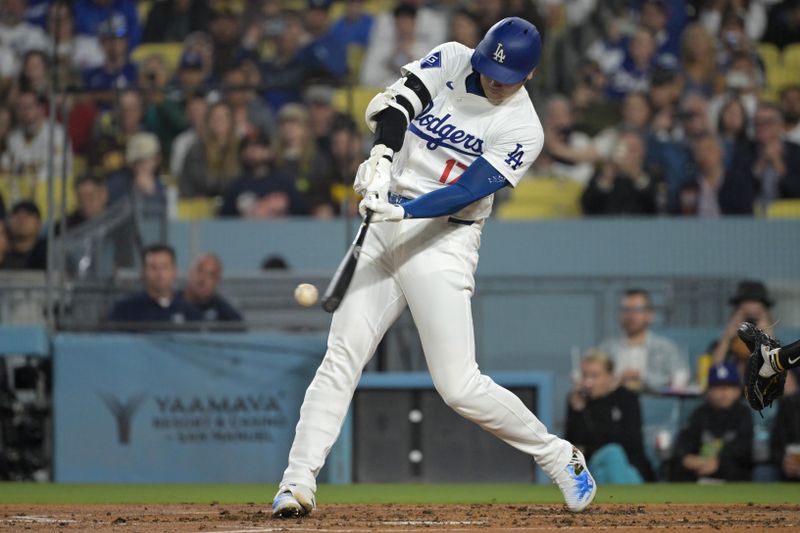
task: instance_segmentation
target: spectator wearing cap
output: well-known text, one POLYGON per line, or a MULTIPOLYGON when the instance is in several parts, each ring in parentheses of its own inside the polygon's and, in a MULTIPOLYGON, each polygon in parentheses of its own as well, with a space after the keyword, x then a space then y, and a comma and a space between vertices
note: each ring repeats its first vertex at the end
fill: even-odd
MULTIPOLYGON (((47 103, 44 96, 24 88, 18 95, 16 105, 16 121, 17 125, 9 134, 6 152, 2 166, 11 170, 13 175, 29 177, 41 183, 46 183, 48 168, 47 161, 51 154, 50 143, 50 130, 47 124, 47 103)), ((60 124, 56 123, 53 132, 53 148, 52 153, 57 161, 61 161, 61 154, 67 149, 67 169, 71 169, 72 163, 72 158, 64 130, 60 124)), ((55 167, 55 177, 60 178, 60 165, 55 167)))
POLYGON ((365 11, 364 6, 364 0, 345 0, 344 13, 341 18, 332 25, 330 32, 338 41, 343 43, 347 46, 353 45, 365 48, 368 45, 370 32, 374 21, 373 16, 365 11))
POLYGON ((202 254, 194 259, 189 269, 186 285, 183 291, 183 296, 185 300, 196 308, 201 314, 203 320, 215 322, 242 322, 244 317, 224 298, 219 294, 218 289, 222 277, 223 267, 221 260, 215 254, 202 254))
POLYGON ((127 38, 127 45, 133 50, 141 41, 141 29, 138 18, 137 3, 133 0, 74 0, 73 9, 76 15, 75 28, 77 33, 88 35, 99 35, 102 24, 114 15, 120 15, 124 20, 127 38))
MULTIPOLYGON (((305 29, 312 39, 298 51, 298 61, 304 66, 306 80, 336 83, 344 78, 348 71, 347 56, 347 44, 331 32, 329 12, 333 0, 308 0, 307 8, 304 14, 304 23, 305 29)), ((368 68, 365 62, 364 68, 368 68)))
POLYGON ((760 103, 754 118, 755 133, 754 141, 741 143, 736 147, 732 164, 719 194, 720 206, 725 214, 752 214, 756 209, 764 211, 775 200, 791 198, 800 198, 800 146, 784 139, 784 119, 780 108, 772 104, 760 103))
POLYGON ((0 11, 3 15, 0 19, 0 45, 7 47, 19 57, 31 50, 39 50, 46 51, 48 42, 46 34, 41 28, 26 21, 24 17, 27 3, 25 0, 4 0, 0 11))
POLYGON ((279 122, 275 158, 275 168, 277 172, 290 176, 307 203, 313 216, 323 218, 332 216, 335 212, 331 196, 331 187, 337 182, 330 155, 318 149, 309 126, 308 113, 301 104, 288 104, 280 110, 278 117, 279 122))
POLYGON ((166 194, 164 186, 160 178, 159 169, 161 161, 160 146, 157 136, 148 132, 140 132, 133 135, 127 142, 125 155, 126 165, 122 170, 109 176, 108 180, 109 200, 109 206, 125 198, 132 201, 143 217, 159 220, 164 215, 166 207, 166 194))
POLYGON ((182 53, 179 64, 178 69, 172 82, 172 87, 182 96, 198 91, 205 92, 210 79, 211 69, 211 64, 206 62, 203 54, 198 50, 191 48, 187 48, 182 53))
POLYGON ((211 75, 216 82, 218 76, 237 66, 241 45, 241 18, 244 8, 243 2, 232 1, 219 2, 212 11, 209 27, 209 32, 213 45, 213 59, 211 75))
POLYGON ((242 140, 240 147, 240 158, 242 169, 242 175, 225 189, 220 214, 227 217, 239 217, 251 219, 268 219, 285 217, 291 215, 303 215, 308 213, 304 199, 297 190, 294 179, 288 175, 272 170, 273 155, 269 140, 262 137, 254 136, 242 140))
POLYGON ((212 197, 220 195, 240 174, 239 149, 240 140, 235 130, 233 115, 230 106, 223 101, 214 104, 209 108, 205 120, 204 135, 194 143, 188 152, 178 179, 179 193, 182 198, 203 197, 212 197))
POLYGON ((34 202, 27 200, 16 203, 12 208, 9 223, 9 233, 11 244, 10 251, 4 261, 5 268, 16 270, 45 270, 47 266, 47 247, 46 240, 40 236, 42 228, 42 223, 40 210, 34 202))
POLYGON ((401 67, 418 58, 425 56, 430 50, 424 42, 418 39, 415 29, 417 22, 417 7, 410 3, 401 3, 393 10, 395 29, 392 33, 393 41, 387 41, 388 37, 380 41, 372 40, 366 52, 361 72, 361 84, 374 87, 384 87, 392 84, 396 79, 401 67))
POLYGON ((177 275, 175 252, 171 247, 163 244, 156 244, 146 247, 142 254, 142 273, 144 290, 130 295, 115 303, 108 316, 109 322, 162 322, 180 324, 190 321, 202 320, 202 313, 185 300, 182 294, 174 288, 177 275))
POLYGON ((673 455, 674 465, 670 476, 672 481, 695 481, 706 478, 730 481, 750 481, 752 468, 753 424, 750 409, 741 402, 741 384, 735 363, 713 365, 709 370, 708 385, 704 402, 693 411, 686 426, 681 432, 676 442, 673 455))
POLYGON ((655 479, 652 468, 645 454, 643 441, 641 412, 638 394, 620 385, 614 374, 614 364, 607 354, 595 350, 589 352, 581 361, 581 378, 574 386, 568 398, 565 438, 581 449, 589 461, 593 475, 598 482, 610 484, 636 484, 655 479))
POLYGON ((257 95, 255 87, 249 86, 245 70, 241 66, 229 70, 223 76, 223 90, 224 100, 230 108, 233 116, 235 132, 238 137, 256 136, 273 137, 275 129, 274 118, 271 111, 257 95))
POLYGON ((115 91, 136 85, 138 77, 136 65, 130 62, 128 57, 129 29, 125 18, 119 14, 115 14, 98 26, 97 34, 99 38, 105 54, 105 63, 101 66, 83 71, 82 75, 85 88, 94 93, 94 98, 98 100, 101 108, 108 109, 113 101, 115 91))
POLYGON ((184 113, 189 127, 182 132, 174 139, 171 150, 169 167, 170 171, 173 176, 179 176, 183 167, 186 156, 192 145, 205 135, 205 127, 206 123, 205 118, 208 111, 208 102, 205 94, 201 91, 192 91, 185 97, 184 113))
POLYGON ((733 311, 726 327, 718 339, 717 344, 712 354, 713 362, 717 364, 724 362, 745 362, 750 354, 748 348, 738 337, 737 332, 740 325, 744 322, 751 322, 772 336, 773 321, 769 311, 774 303, 764 283, 757 280, 743 280, 738 283, 735 293, 728 299, 733 311))
POLYGON ((189 33, 200 31, 207 32, 210 16, 210 12, 207 0, 163 0, 153 4, 148 14, 143 33, 143 42, 182 42, 189 33))
POLYGON ((784 396, 779 400, 778 409, 772 428, 770 439, 771 461, 780 473, 780 477, 786 481, 800 481, 800 390, 798 390, 798 381, 800 381, 800 369, 796 368, 790 370, 787 376, 784 391, 784 396))
POLYGON ((265 88, 262 97, 275 112, 287 103, 299 102, 302 96, 306 74, 305 66, 300 59, 299 52, 306 38, 302 20, 298 14, 293 12, 286 12, 281 15, 283 29, 275 39, 275 46, 276 50, 273 58, 261 65, 265 88))

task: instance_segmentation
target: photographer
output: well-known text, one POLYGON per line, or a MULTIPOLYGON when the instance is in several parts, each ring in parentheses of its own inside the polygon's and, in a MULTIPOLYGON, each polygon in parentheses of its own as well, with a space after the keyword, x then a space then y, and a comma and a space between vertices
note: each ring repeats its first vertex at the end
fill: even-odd
POLYGON ((611 159, 605 163, 599 172, 590 180, 581 198, 584 215, 638 215, 655 214, 657 210, 655 181, 644 171, 643 164, 646 153, 645 140, 639 132, 628 131, 620 134, 617 144, 611 159))
POLYGON ((608 355, 599 351, 590 351, 581 361, 581 377, 569 395, 566 428, 566 437, 585 453, 591 470, 598 483, 631 484, 655 480, 652 468, 645 455, 642 434, 642 424, 638 394, 619 385, 614 376, 614 365, 608 355))
POLYGON ((751 322, 770 335, 773 335, 772 325, 773 321, 768 310, 774 305, 766 287, 762 282, 755 280, 743 280, 738 284, 735 294, 730 298, 729 302, 733 308, 733 312, 727 326, 718 340, 712 355, 714 364, 721 364, 725 362, 745 362, 751 353, 737 335, 737 331, 742 322, 751 322))

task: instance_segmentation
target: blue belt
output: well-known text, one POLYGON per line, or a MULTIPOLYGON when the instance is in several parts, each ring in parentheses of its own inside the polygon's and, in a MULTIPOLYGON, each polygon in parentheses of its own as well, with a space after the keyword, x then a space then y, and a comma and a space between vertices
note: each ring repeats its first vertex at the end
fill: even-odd
MULTIPOLYGON (((413 200, 410 198, 404 197, 391 192, 388 192, 388 202, 392 204, 398 205, 402 205, 402 203, 407 202, 413 200)), ((447 221, 451 223, 469 226, 476 222, 473 220, 465 220, 452 217, 448 217, 447 221)))

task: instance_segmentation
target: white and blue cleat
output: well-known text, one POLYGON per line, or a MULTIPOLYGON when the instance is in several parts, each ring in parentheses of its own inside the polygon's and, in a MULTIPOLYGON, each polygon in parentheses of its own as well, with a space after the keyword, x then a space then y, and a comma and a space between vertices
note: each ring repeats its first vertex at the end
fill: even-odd
POLYGON ((584 456, 577 448, 573 448, 571 460, 564 469, 555 476, 553 480, 562 492, 566 504, 569 510, 573 512, 579 512, 585 509, 593 500, 595 496, 597 488, 596 483, 588 470, 584 456))
POLYGON ((314 494, 311 490, 292 483, 281 486, 272 503, 272 513, 274 517, 287 518, 300 517, 309 514, 315 507, 315 499, 314 494))

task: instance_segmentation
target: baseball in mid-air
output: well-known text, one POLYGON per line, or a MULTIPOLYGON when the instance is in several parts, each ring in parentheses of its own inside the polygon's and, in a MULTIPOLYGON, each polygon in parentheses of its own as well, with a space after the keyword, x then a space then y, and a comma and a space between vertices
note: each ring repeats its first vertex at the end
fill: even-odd
POLYGON ((305 307, 311 307, 317 302, 318 296, 318 289, 312 284, 306 283, 302 283, 295 288, 294 295, 296 302, 305 307))

